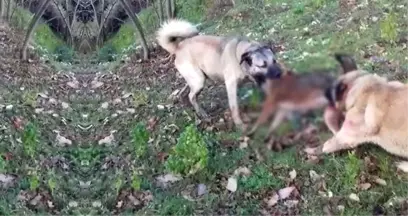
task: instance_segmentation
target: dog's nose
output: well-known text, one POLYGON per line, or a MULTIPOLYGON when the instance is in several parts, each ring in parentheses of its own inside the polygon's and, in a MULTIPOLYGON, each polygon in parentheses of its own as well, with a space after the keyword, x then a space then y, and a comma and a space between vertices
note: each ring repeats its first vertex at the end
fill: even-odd
POLYGON ((280 78, 282 73, 281 69, 276 65, 271 65, 270 67, 269 65, 267 72, 266 77, 270 79, 273 79, 280 78))

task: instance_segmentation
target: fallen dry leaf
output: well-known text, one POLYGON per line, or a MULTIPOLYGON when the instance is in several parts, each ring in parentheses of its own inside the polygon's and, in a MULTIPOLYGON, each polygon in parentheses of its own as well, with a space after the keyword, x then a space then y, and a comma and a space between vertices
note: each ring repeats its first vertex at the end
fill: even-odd
POLYGON ((359 185, 359 188, 362 190, 369 190, 367 189, 371 188, 371 184, 369 183, 363 183, 359 185))
POLYGON ((291 187, 287 187, 279 190, 278 193, 279 196, 281 200, 288 198, 296 188, 295 186, 289 186, 291 187))
POLYGON ((292 186, 288 187, 281 189, 276 193, 267 201, 267 205, 270 207, 272 207, 277 204, 279 200, 283 200, 289 198, 291 194, 295 191, 296 187, 292 186))
POLYGON ((360 202, 360 200, 357 194, 353 193, 352 192, 349 196, 349 199, 357 202, 360 202))
POLYGON ((204 184, 199 184, 197 187, 197 195, 200 196, 201 196, 207 193, 207 186, 204 184))
POLYGON ((297 174, 296 170, 293 169, 293 170, 289 172, 290 179, 293 180, 296 178, 297 174))
POLYGON ((105 137, 97 142, 99 143, 97 144, 102 145, 111 145, 114 140, 114 136, 113 134, 117 131, 111 131, 110 135, 105 137))
POLYGON ((237 189, 238 185, 236 177, 230 177, 229 179, 228 177, 228 182, 226 187, 227 189, 228 190, 232 192, 235 192, 237 189))
POLYGON ((101 104, 100 107, 102 109, 107 109, 109 106, 109 102, 105 102, 101 104))
POLYGON ((65 102, 61 102, 61 105, 63 109, 67 109, 71 106, 69 104, 65 102))
POLYGON ((15 178, 16 177, 14 177, 10 175, 4 174, 0 174, 0 186, 3 188, 9 187, 13 182, 15 178))
POLYGON ((174 174, 164 174, 166 175, 161 175, 156 178, 160 183, 171 183, 176 182, 182 179, 180 176, 172 175, 174 174))
POLYGON ((321 176, 316 173, 316 171, 312 170, 310 170, 309 173, 310 177, 313 182, 315 182, 319 180, 320 180, 321 176))
POLYGON ((19 117, 14 117, 12 122, 14 127, 19 130, 23 129, 23 122, 21 118, 19 117))
POLYGON ((234 175, 237 176, 242 175, 240 174, 247 176, 248 176, 252 173, 251 172, 247 167, 240 167, 234 171, 234 175))
POLYGON ((58 131, 57 133, 56 139, 58 144, 58 145, 63 146, 68 145, 72 145, 72 141, 69 139, 63 136, 62 137, 58 131))
POLYGON ((375 183, 376 183, 380 185, 385 186, 387 185, 386 181, 378 177, 376 179, 375 177, 375 181, 374 179, 375 183))
POLYGON ((244 149, 248 147, 248 143, 250 139, 250 138, 246 136, 244 137, 240 140, 240 144, 239 147, 240 149, 244 149))

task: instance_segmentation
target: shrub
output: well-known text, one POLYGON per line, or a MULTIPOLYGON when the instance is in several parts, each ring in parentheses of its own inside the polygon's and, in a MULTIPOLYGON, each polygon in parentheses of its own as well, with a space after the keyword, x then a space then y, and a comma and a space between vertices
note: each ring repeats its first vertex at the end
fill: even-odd
POLYGON ((55 58, 55 60, 61 62, 71 62, 73 59, 74 53, 73 49, 65 45, 58 45, 54 52, 55 58))
POLYGON ((98 61, 103 62, 108 62, 115 61, 117 52, 115 48, 112 44, 107 44, 100 49, 98 53, 98 61))
POLYGON ((180 136, 176 145, 172 150, 169 155, 169 157, 165 164, 166 168, 170 171, 177 174, 188 175, 192 174, 206 167, 208 160, 208 150, 205 143, 204 138, 194 125, 188 125, 185 129, 180 136))

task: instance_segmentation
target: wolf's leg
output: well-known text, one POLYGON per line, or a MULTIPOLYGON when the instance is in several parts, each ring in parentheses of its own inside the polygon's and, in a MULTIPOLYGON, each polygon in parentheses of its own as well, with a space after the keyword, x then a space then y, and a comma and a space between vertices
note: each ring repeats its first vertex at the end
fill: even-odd
POLYGON ((252 127, 252 129, 248 132, 247 136, 251 137, 259 127, 268 121, 270 116, 275 113, 275 112, 277 108, 277 104, 273 95, 269 95, 265 100, 263 103, 262 108, 262 110, 256 121, 252 127))
POLYGON ((267 132, 267 137, 266 135, 265 141, 269 140, 271 138, 272 134, 273 131, 289 116, 290 112, 283 109, 280 109, 275 115, 273 120, 267 132))

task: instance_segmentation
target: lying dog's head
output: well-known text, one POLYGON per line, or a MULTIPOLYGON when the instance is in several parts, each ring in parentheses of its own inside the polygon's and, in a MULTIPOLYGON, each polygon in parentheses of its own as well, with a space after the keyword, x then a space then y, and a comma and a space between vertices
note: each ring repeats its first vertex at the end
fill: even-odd
POLYGON ((353 84, 358 78, 367 74, 367 71, 359 70, 355 61, 352 57, 346 54, 337 53, 333 55, 340 64, 343 72, 338 78, 331 86, 331 87, 325 90, 325 95, 329 102, 331 106, 334 106, 339 109, 343 109, 345 104, 345 98, 350 88, 353 84))
POLYGON ((259 46, 257 47, 248 49, 248 51, 244 52, 241 56, 240 65, 244 64, 245 70, 249 75, 262 82, 266 81, 264 80, 266 74, 267 74, 276 63, 276 61, 274 53, 271 47, 267 46, 259 46))

